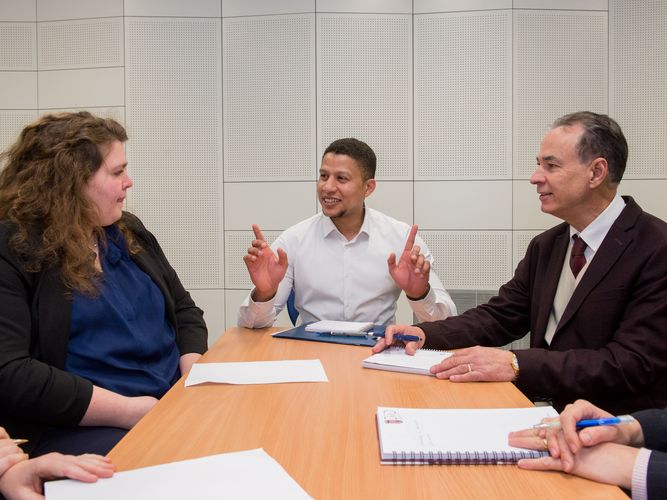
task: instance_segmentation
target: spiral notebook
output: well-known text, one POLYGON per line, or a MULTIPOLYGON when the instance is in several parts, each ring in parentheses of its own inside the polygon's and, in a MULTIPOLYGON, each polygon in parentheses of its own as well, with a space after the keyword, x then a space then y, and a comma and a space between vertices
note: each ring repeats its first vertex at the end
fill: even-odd
POLYGON ((434 376, 430 371, 430 367, 451 356, 452 352, 423 349, 418 349, 414 355, 407 355, 404 348, 395 347, 386 349, 363 360, 361 365, 365 368, 404 372, 434 376))
POLYGON ((426 409, 378 407, 376 414, 381 464, 513 464, 522 458, 536 458, 546 456, 548 452, 531 450, 508 446, 508 432, 527 428, 540 422, 544 417, 555 417, 559 415, 550 405, 540 407, 499 409, 426 409))

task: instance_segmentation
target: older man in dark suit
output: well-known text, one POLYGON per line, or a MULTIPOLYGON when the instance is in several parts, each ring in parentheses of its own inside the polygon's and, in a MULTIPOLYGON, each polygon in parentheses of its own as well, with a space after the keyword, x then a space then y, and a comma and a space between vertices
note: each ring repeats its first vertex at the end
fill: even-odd
POLYGON ((456 382, 479 381, 513 381, 529 398, 550 400, 558 409, 576 398, 585 398, 610 411, 626 413, 644 408, 667 406, 667 236, 667 224, 642 210, 632 198, 618 196, 617 191, 627 160, 627 143, 618 124, 608 116, 580 111, 558 119, 543 140, 537 158, 537 168, 530 181, 536 186, 543 211, 566 221, 539 235, 532 240, 512 279, 488 302, 457 317, 411 326, 394 325, 373 349, 377 352, 394 342, 393 334, 398 332, 419 335, 421 341, 407 343, 406 352, 412 353, 418 348, 463 348, 430 370, 438 377, 456 382), (501 346, 531 331, 530 349, 510 351, 480 346, 501 346))

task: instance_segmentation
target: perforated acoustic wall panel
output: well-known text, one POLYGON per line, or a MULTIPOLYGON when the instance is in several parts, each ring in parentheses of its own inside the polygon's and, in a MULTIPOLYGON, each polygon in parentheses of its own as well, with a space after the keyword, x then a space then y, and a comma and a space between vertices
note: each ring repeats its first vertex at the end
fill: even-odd
POLYGON ((111 18, 109 19, 96 19, 69 21, 47 22, 39 23, 39 69, 64 69, 87 68, 123 66, 123 18, 111 18))
POLYGON ((36 28, 34 23, 16 23, 0 22, 0 70, 36 70, 36 28))
POLYGON ((511 146, 512 130, 511 109, 512 17, 510 11, 421 15, 415 16, 415 179, 490 179, 511 178, 511 146))
POLYGON ((624 179, 663 179, 667 176, 667 2, 662 1, 628 2, 610 0, 610 51, 611 99, 610 110, 618 120, 631 147, 628 165, 624 179))
POLYGON ((412 23, 410 15, 371 15, 317 14, 318 26, 318 157, 333 140, 345 137, 355 137, 369 143, 378 157, 377 177, 383 179, 412 179, 412 23))
MULTIPOLYGON (((37 104, 36 94, 37 62, 36 26, 34 22, 0 22, 0 151, 4 151, 7 147, 15 141, 22 128, 37 117, 37 111, 30 108, 36 108, 37 104)), ((23 6, 8 4, 0 7, 0 17, 17 20, 26 19, 32 14, 21 9, 23 6), (13 18, 10 11, 13 7, 15 11, 13 18)))
POLYGON ((513 89, 514 115, 514 145, 513 150, 515 170, 514 175, 518 178, 529 178, 534 171, 535 157, 542 137, 547 130, 550 122, 565 113, 582 110, 605 113, 608 106, 608 67, 607 12, 541 11, 514 11, 514 66, 513 89))
POLYGON ((510 231, 479 232, 471 231, 420 231, 420 234, 430 249, 434 259, 434 267, 446 288, 465 290, 496 290, 511 277, 512 267, 512 257, 511 252, 512 236, 510 231))
POLYGON ((89 0, 30 0, 25 3, 36 2, 37 21, 45 21, 83 19, 101 18, 118 17, 123 15, 123 3, 131 4, 138 0, 97 0, 93 1, 89 0))
MULTIPOLYGON (((225 273, 226 281, 225 285, 227 289, 249 289, 253 286, 248 274, 243 258, 255 237, 252 231, 227 231, 225 237, 225 273)), ((267 243, 272 244, 282 231, 262 231, 267 243)))
POLYGON ((223 288, 222 166, 221 71, 221 19, 172 19, 132 18, 126 20, 126 118, 130 139, 127 150, 135 185, 129 195, 129 207, 139 215, 158 238, 168 258, 188 288, 223 288))
POLYGON ((19 134, 24 127, 31 122, 36 119, 38 114, 36 110, 0 110, 0 151, 4 151, 8 147, 17 139, 19 134))
POLYGON ((225 181, 277 180, 313 180, 315 176, 315 23, 314 14, 223 19, 224 101, 225 181))

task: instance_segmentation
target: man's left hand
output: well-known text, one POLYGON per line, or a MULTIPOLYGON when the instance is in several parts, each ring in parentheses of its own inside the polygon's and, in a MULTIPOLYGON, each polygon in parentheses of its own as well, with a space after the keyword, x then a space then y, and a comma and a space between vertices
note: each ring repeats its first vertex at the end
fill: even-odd
POLYGON ((494 348, 476 346, 455 351, 453 355, 430 368, 437 378, 448 379, 453 382, 506 381, 512 381, 515 377, 511 362, 514 354, 510 351, 494 348))
POLYGON ((418 228, 418 225, 413 225, 408 236, 403 252, 401 254, 400 259, 396 263, 396 255, 392 252, 388 258, 388 267, 390 275, 397 285, 400 288, 405 292, 408 297, 413 299, 422 297, 427 293, 429 284, 430 263, 423 255, 419 246, 414 244, 418 228))

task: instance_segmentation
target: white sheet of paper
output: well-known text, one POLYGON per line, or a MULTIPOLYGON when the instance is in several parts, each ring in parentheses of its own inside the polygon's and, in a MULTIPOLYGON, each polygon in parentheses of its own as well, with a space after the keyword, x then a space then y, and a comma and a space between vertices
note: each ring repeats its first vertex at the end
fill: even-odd
POLYGON ((234 384, 262 384, 300 382, 329 382, 319 358, 314 360, 290 360, 268 361, 211 363, 198 363, 194 364, 185 382, 186 387, 208 382, 234 384))
POLYGON ((115 473, 113 477, 99 480, 95 483, 84 483, 72 480, 51 481, 45 484, 45 495, 48 500, 115 500, 119 499, 128 500, 153 498, 161 500, 206 499, 232 498, 237 499, 260 499, 273 498, 306 499, 311 498, 292 477, 288 475, 281 465, 260 448, 251 450, 222 454, 115 473))

